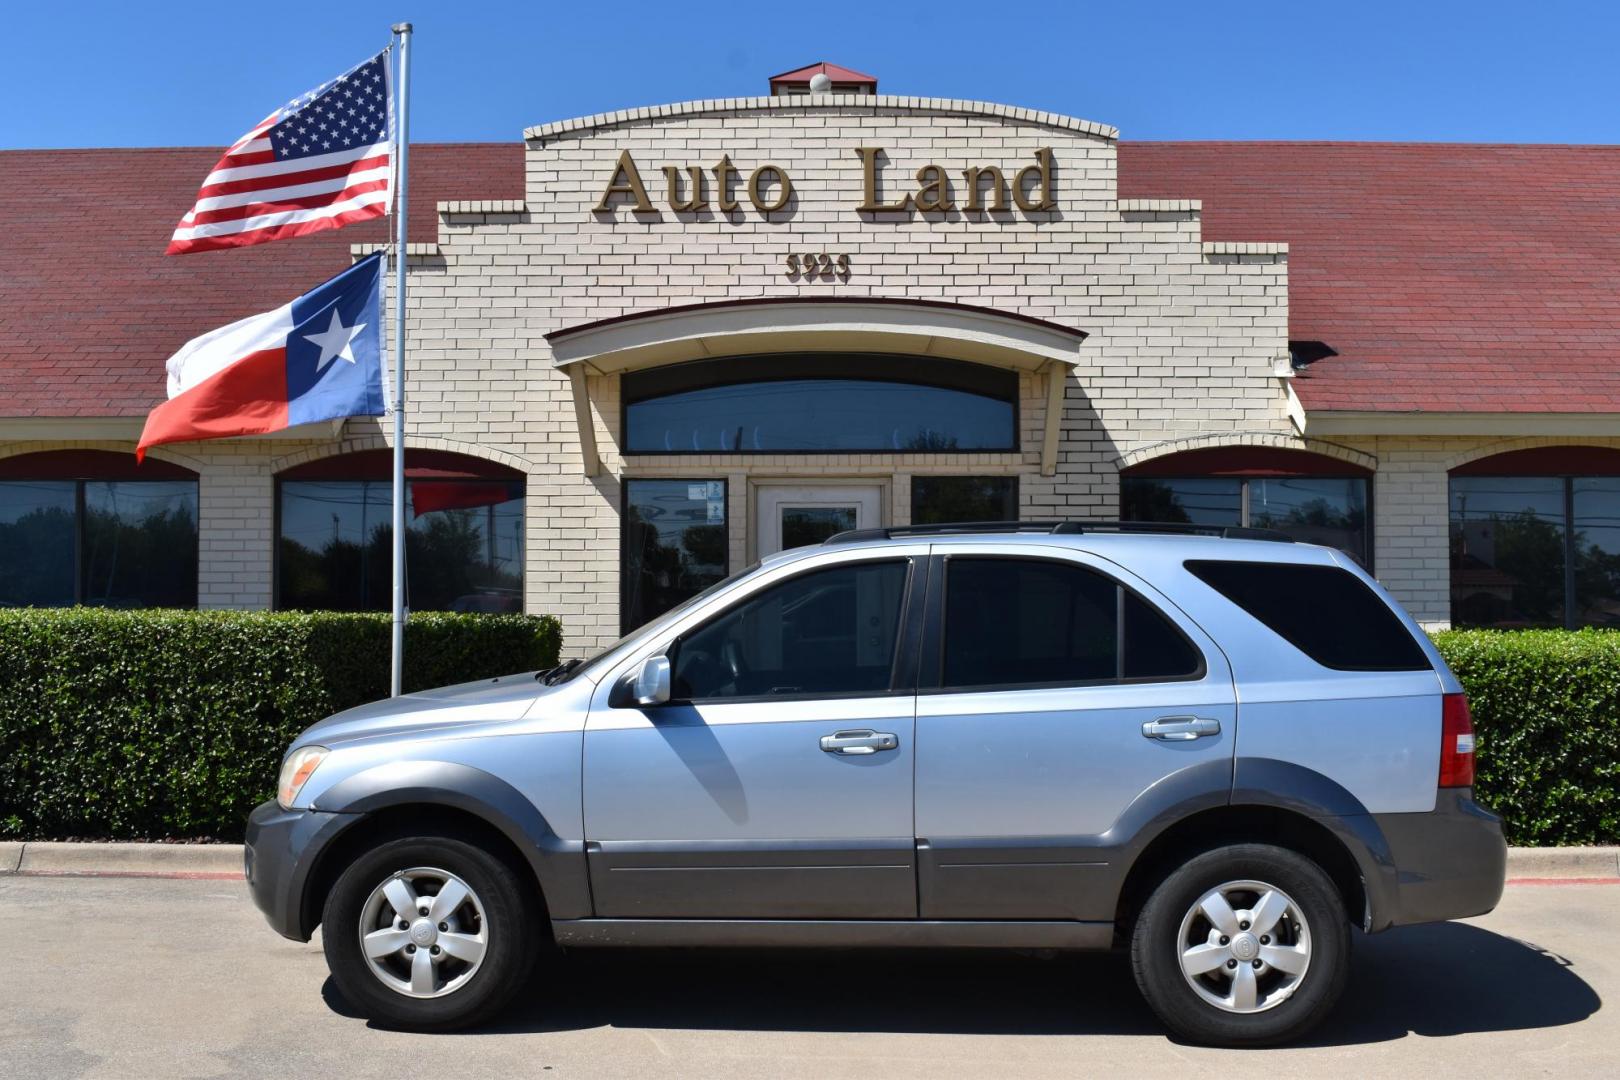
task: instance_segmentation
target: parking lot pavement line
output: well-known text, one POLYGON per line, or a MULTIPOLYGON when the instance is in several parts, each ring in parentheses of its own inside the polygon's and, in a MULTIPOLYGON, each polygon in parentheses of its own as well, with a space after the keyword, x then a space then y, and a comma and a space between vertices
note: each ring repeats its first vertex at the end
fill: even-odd
POLYGON ((1592 877, 1578 878, 1574 877, 1564 878, 1555 877, 1547 878, 1523 877, 1506 879, 1506 884, 1511 885, 1551 886, 1568 885, 1620 885, 1620 877, 1592 877))

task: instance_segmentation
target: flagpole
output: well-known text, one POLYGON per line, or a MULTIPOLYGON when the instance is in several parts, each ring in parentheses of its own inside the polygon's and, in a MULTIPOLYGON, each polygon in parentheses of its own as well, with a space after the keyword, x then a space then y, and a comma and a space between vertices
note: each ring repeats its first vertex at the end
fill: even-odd
POLYGON ((409 51, 412 26, 408 21, 391 27, 400 44, 396 100, 397 131, 395 149, 398 184, 396 202, 396 262, 394 360, 393 459, 392 490, 393 500, 392 531, 393 547, 392 574, 391 695, 397 698, 402 692, 405 609, 405 384, 406 288, 408 253, 407 238, 409 51))

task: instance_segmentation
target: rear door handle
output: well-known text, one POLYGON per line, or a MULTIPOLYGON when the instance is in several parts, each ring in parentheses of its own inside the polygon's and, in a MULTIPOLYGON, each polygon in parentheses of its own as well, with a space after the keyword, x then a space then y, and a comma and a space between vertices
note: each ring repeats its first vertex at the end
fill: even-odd
POLYGON ((866 755, 897 749, 899 744, 896 734, 876 732, 870 729, 840 731, 820 738, 820 747, 824 752, 846 755, 866 755))
POLYGON ((1190 716, 1169 716, 1142 723, 1141 731, 1144 737, 1165 741, 1188 741, 1219 734, 1221 729, 1218 719, 1190 716))

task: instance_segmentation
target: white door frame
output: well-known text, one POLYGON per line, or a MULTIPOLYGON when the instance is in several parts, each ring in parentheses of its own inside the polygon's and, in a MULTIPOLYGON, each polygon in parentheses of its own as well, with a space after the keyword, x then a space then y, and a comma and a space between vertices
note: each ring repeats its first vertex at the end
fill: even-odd
POLYGON ((886 519, 885 507, 888 499, 888 484, 881 479, 866 480, 806 481, 755 481, 750 483, 751 521, 748 544, 753 559, 781 550, 781 510, 786 507, 856 507, 858 528, 882 527, 886 519))

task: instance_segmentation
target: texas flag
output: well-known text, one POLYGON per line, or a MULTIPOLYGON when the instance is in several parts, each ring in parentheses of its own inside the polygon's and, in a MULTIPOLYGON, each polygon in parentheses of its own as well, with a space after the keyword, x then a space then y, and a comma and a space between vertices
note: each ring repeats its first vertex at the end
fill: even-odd
POLYGON ((149 447, 167 443, 266 433, 316 421, 385 413, 381 339, 382 254, 371 255, 313 290, 272 311, 248 317, 189 341, 167 362, 168 400, 149 413, 136 453, 141 460, 149 447))

